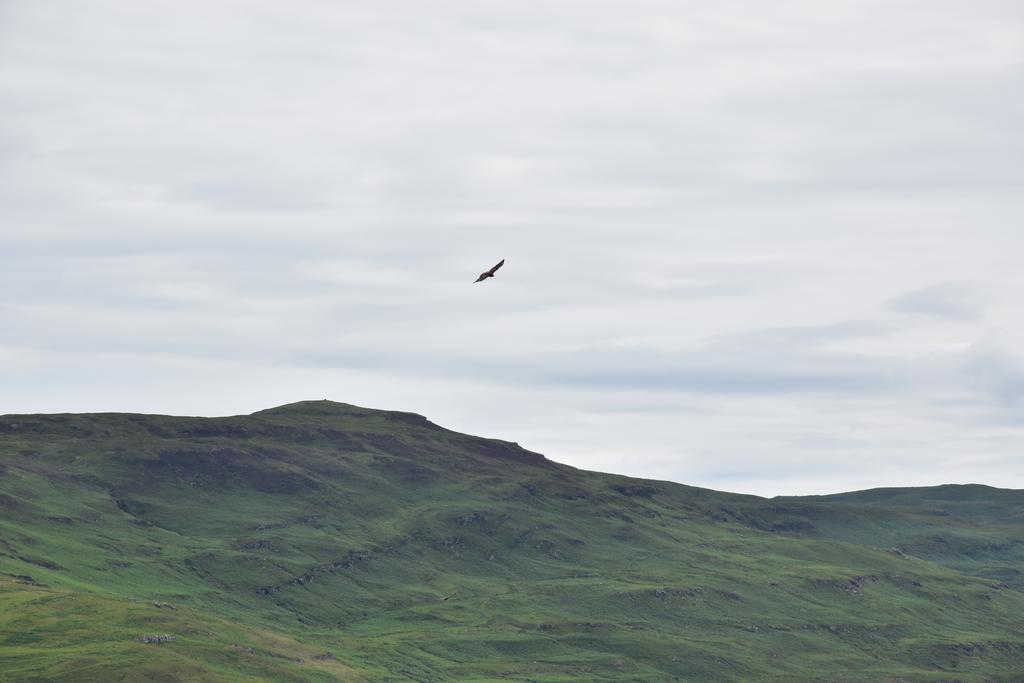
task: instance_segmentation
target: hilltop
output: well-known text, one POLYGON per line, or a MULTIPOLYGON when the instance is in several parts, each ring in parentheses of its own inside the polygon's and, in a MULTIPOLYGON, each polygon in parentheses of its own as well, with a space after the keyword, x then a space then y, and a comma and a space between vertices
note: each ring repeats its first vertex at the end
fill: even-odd
POLYGON ((205 418, 123 414, 0 416, 0 680, 379 681, 509 680, 574 681, 1024 680, 1024 491, 968 486, 873 490, 835 495, 768 499, 574 469, 513 443, 452 432, 416 414, 368 409, 329 401, 308 401, 235 417, 205 418))

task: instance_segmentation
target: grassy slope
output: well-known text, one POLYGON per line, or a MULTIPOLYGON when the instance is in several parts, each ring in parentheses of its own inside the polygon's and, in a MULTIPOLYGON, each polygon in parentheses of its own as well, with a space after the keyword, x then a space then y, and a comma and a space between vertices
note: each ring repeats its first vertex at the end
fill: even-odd
POLYGON ((507 443, 448 432, 417 416, 309 401, 243 417, 212 419, 127 415, 5 416, 0 424, 0 680, 80 680, 84 670, 96 680, 696 680, 1024 680, 1024 591, 1021 584, 1024 492, 968 487, 880 490, 835 496, 770 500, 574 470, 507 443), (159 645, 139 643, 136 636, 167 633, 177 640, 159 645))

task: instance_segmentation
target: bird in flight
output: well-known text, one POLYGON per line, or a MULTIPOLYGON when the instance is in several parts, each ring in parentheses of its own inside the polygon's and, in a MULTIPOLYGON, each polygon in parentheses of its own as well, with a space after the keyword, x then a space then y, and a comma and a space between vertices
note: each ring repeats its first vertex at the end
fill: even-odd
POLYGON ((485 280, 494 276, 497 270, 502 267, 505 261, 503 258, 499 263, 494 266, 489 270, 482 273, 480 275, 476 281, 477 283, 485 280))

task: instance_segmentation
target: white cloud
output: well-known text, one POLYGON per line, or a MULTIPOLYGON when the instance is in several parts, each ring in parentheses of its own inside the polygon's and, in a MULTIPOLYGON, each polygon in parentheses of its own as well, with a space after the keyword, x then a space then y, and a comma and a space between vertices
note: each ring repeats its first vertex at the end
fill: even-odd
POLYGON ((891 300, 888 305, 890 309, 899 312, 918 314, 956 320, 975 320, 983 317, 986 298, 969 286, 955 283, 946 283, 914 290, 898 296, 891 300))

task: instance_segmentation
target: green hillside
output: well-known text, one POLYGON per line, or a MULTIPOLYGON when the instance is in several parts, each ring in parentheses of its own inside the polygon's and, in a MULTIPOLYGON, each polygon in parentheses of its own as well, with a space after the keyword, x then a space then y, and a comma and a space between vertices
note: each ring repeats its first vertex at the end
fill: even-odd
POLYGON ((875 490, 832 496, 766 499, 577 470, 505 442, 457 434, 416 416, 322 401, 295 404, 240 417, 210 419, 121 414, 0 416, 0 681, 319 681, 342 680, 397 681, 811 681, 1024 681, 1024 492, 973 486, 875 490))

